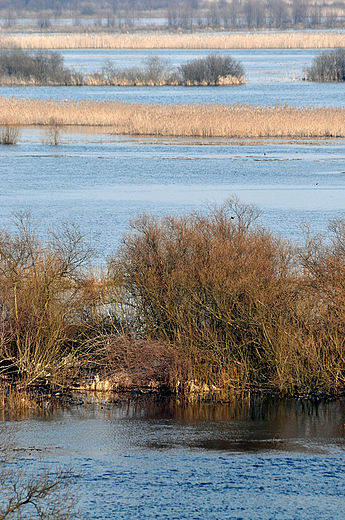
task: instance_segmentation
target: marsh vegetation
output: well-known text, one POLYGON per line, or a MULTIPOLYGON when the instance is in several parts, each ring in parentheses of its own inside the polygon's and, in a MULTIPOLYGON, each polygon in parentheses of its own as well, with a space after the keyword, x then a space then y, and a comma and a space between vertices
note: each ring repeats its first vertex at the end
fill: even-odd
POLYGON ((341 82, 345 81, 345 49, 341 48, 333 51, 325 51, 315 57, 310 67, 305 70, 305 79, 309 81, 328 82, 341 82))
POLYGON ((345 47, 345 35, 341 32, 326 31, 322 32, 303 31, 293 32, 274 32, 222 33, 221 32, 188 34, 181 33, 145 32, 135 33, 98 33, 94 32, 65 34, 54 33, 42 34, 3 34, 0 40, 0 49, 11 49, 20 48, 24 50, 53 50, 57 51, 61 49, 205 49, 218 51, 228 49, 323 49, 328 48, 333 49, 345 47))
POLYGON ((77 229, 64 226, 59 231, 51 232, 45 241, 39 240, 26 214, 17 218, 17 233, 3 230, 0 243, 1 323, 1 375, 7 383, 16 381, 28 388, 37 385, 58 389, 77 387, 87 390, 115 390, 139 388, 154 391, 166 390, 184 394, 197 391, 208 394, 225 395, 234 389, 269 388, 286 395, 315 392, 338 393, 344 390, 345 359, 344 350, 344 320, 345 224, 343 220, 330 221, 330 240, 311 236, 306 227, 304 244, 294 244, 257 225, 258 209, 231 198, 220 206, 209 207, 207 211, 159 218, 144 214, 132 223, 132 232, 123 237, 122 245, 101 270, 95 268, 91 249, 77 229))
POLYGON ((213 54, 205 58, 193 60, 175 69, 171 65, 169 60, 156 56, 148 56, 141 66, 128 67, 122 70, 116 68, 111 60, 107 60, 102 66, 100 70, 89 74, 84 74, 65 67, 63 56, 57 52, 27 52, 20 49, 0 50, 0 85, 47 85, 80 86, 84 85, 93 86, 125 86, 198 85, 227 85, 245 83, 243 66, 238 62, 229 56, 222 56, 213 54))
POLYGON ((50 127, 52 117, 62 125, 96 126, 105 127, 115 135, 192 137, 213 138, 220 137, 233 138, 310 138, 345 137, 344 107, 319 107, 309 106, 299 107, 286 105, 264 106, 251 106, 243 104, 228 105, 215 103, 203 104, 140 104, 117 101, 69 100, 43 100, 12 97, 8 98, 0 97, 0 126, 14 119, 18 126, 29 126, 33 125, 50 127))

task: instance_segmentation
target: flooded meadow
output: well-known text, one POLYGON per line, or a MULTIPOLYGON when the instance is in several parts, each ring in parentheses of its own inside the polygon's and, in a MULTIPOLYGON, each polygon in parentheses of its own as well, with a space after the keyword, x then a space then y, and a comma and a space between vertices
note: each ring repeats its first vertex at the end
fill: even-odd
MULTIPOLYGON (((115 395, 109 401, 102 396, 87 397, 79 395, 68 405, 54 410, 49 401, 44 402, 40 413, 5 421, 2 434, 9 433, 19 455, 18 465, 45 464, 54 469, 58 464, 70 464, 81 474, 79 496, 80 518, 101 519, 183 519, 304 520, 308 518, 340 520, 344 517, 345 449, 345 401, 303 396, 288 400, 253 396, 227 403, 188 403, 169 398, 148 398, 136 395, 125 398, 115 395)), ((341 139, 256 140, 138 138, 112 135, 111 129, 70 128, 61 134, 61 142, 56 146, 47 143, 46 131, 42 127, 23 128, 16 146, 0 146, 0 225, 11 227, 12 214, 29 208, 36 222, 39 235, 65 221, 76 223, 94 245, 101 263, 118 248, 131 220, 143 212, 155 215, 181 214, 223 202, 229 196, 237 195, 242 202, 259 205, 261 225, 296 242, 303 241, 306 223, 314 233, 328 233, 329 220, 345 218, 345 141, 341 139)), ((35 97, 42 99, 107 99, 138 103, 245 103, 253 105, 289 104, 293 105, 344 106, 344 83, 322 84, 302 82, 302 72, 318 51, 249 51, 227 51, 244 64, 247 84, 236 87, 48 87, 0 88, 0 96, 35 97)), ((105 59, 114 59, 118 65, 139 63, 147 51, 63 51, 68 66, 95 69, 105 59)), ((201 51, 154 51, 150 54, 168 56, 175 66, 189 58, 207 54, 201 51)))

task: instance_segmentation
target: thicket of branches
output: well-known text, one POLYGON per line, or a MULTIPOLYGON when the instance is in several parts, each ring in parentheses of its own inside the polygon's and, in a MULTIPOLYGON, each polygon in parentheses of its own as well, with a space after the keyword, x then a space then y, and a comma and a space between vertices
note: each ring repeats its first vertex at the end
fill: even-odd
POLYGON ((1 50, 0 55, 0 78, 15 78, 20 81, 32 81, 39 84, 51 84, 66 85, 72 83, 72 74, 74 77, 78 75, 65 67, 63 56, 57 52, 40 51, 34 52, 27 52, 20 49, 12 49, 10 50, 1 50))
POLYGON ((340 48, 334 51, 327 51, 323 52, 314 58, 311 66, 305 70, 305 79, 309 81, 324 82, 330 82, 345 81, 345 49, 340 48))
POLYGON ((144 214, 132 223, 133 232, 124 237, 122 246, 110 259, 103 271, 93 269, 92 252, 77 229, 64 226, 60 232, 50 233, 45 241, 39 240, 26 215, 19 216, 17 233, 3 230, 0 236, 0 330, 1 334, 0 373, 9 382, 11 378, 27 385, 40 384, 64 388, 94 376, 107 378, 107 388, 131 388, 142 385, 146 388, 188 392, 191 384, 226 393, 232 389, 272 388, 286 395, 320 390, 328 393, 345 391, 345 220, 332 220, 328 239, 310 236, 306 228, 305 244, 296 245, 257 225, 258 210, 231 198, 219 207, 210 207, 208 211, 160 218, 144 214))
POLYGON ((220 79, 230 77, 240 79, 245 77, 244 69, 241 63, 228 56, 221 56, 216 54, 212 54, 207 57, 191 60, 187 62, 179 67, 179 72, 182 84, 200 84, 215 85, 219 84, 220 79))

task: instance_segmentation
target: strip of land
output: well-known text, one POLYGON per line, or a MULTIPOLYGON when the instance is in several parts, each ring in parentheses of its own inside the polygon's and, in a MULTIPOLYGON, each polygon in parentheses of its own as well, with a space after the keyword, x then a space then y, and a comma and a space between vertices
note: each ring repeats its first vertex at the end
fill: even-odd
POLYGON ((252 106, 244 104, 227 105, 214 103, 204 104, 137 104, 118 101, 68 100, 45 100, 13 97, 9 98, 0 97, 0 124, 4 127, 50 126, 52 121, 62 126, 78 126, 107 127, 116 135, 179 137, 230 138, 345 138, 345 107, 320 107, 308 106, 298 107, 287 105, 263 106, 252 106))

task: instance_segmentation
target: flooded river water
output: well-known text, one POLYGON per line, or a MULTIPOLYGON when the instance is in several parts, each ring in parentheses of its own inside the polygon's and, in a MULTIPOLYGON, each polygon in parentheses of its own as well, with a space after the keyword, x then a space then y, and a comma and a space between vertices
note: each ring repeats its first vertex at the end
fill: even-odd
MULTIPOLYGON (((26 465, 41 459, 48 465, 71 464, 82 473, 80 493, 82 510, 92 519, 205 519, 270 520, 343 519, 345 511, 345 406, 343 400, 315 402, 306 400, 276 401, 250 401, 226 405, 206 404, 190 405, 169 401, 129 401, 110 405, 84 405, 54 412, 47 411, 39 417, 6 423, 26 465)), ((62 143, 57 147, 46 145, 43 129, 25 129, 15 147, 0 147, 0 225, 8 225, 12 212, 30 208, 36 218, 39 232, 64 220, 73 221, 97 244, 102 259, 116 249, 131 219, 143 211, 156 214, 187 212, 204 207, 204 202, 221 203, 229 196, 236 195, 244 202, 258 204, 261 209, 261 223, 293 240, 302 240, 301 222, 309 222, 314 232, 326 232, 329 219, 345 217, 345 142, 341 140, 305 141, 222 141, 134 139, 113 136, 106 132, 70 131, 62 136, 62 143)), ((43 88, 0 89, 0 95, 21 97, 116 99, 133 102, 215 102, 261 104, 287 103, 342 106, 344 102, 344 85, 307 84, 299 80, 303 67, 310 64, 315 51, 228 51, 243 62, 249 77, 245 87, 225 88, 43 88)), ((78 52, 64 52, 67 65, 88 68, 105 58, 117 59, 119 63, 138 63, 144 52, 78 52)), ((175 64, 202 53, 170 51, 169 56, 175 64)))
POLYGON ((185 404, 174 401, 129 401, 116 404, 84 405, 53 413, 46 413, 34 419, 8 424, 16 443, 21 449, 21 455, 28 465, 38 460, 52 466, 59 463, 72 464, 75 469, 83 472, 80 491, 80 507, 93 519, 219 519, 268 520, 343 519, 345 499, 345 403, 341 400, 330 402, 256 400, 237 401, 231 404, 185 404))

